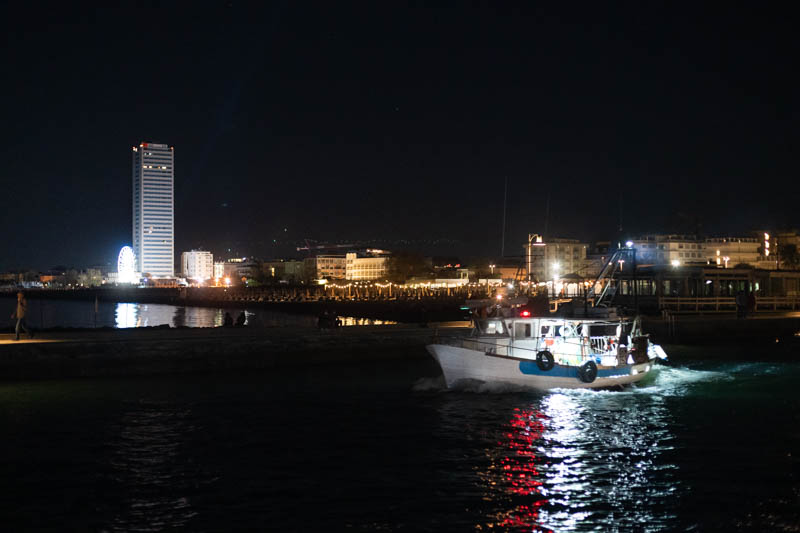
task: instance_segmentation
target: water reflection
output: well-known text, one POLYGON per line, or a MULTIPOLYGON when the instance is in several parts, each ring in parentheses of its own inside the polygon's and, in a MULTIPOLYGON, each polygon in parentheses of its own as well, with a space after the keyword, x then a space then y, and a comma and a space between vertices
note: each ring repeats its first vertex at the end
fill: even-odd
POLYGON ((677 480, 677 467, 670 456, 673 438, 669 429, 675 424, 662 396, 642 393, 555 392, 517 405, 510 409, 511 417, 495 434, 495 442, 486 450, 489 466, 478 474, 487 499, 491 502, 487 527, 523 531, 573 531, 586 529, 589 524, 607 524, 609 529, 640 531, 666 530, 677 515, 681 485, 677 480))
POLYGON ((545 426, 542 413, 529 409, 515 408, 508 426, 502 434, 497 448, 489 450, 490 465, 487 472, 481 476, 491 489, 491 497, 506 502, 507 508, 495 514, 495 525, 507 528, 529 531, 551 531, 540 526, 540 509, 548 502, 542 491, 542 475, 539 469, 540 458, 537 453, 545 426))
POLYGON ((189 422, 190 411, 155 402, 139 402, 121 417, 118 425, 112 428, 115 434, 109 443, 113 456, 111 464, 115 472, 115 480, 127 491, 113 520, 114 529, 124 531, 149 531, 184 527, 197 514, 188 495, 197 484, 204 482, 203 477, 181 458, 183 440, 196 429, 189 422))
MULTIPOLYGON (((112 326, 118 328, 129 328, 168 325, 172 327, 221 327, 224 323, 225 314, 229 312, 234 321, 240 313, 245 313, 245 325, 249 327, 316 327, 318 318, 308 315, 296 315, 261 309, 248 310, 182 306, 164 304, 117 303, 114 309, 113 323, 107 324, 102 312, 99 316, 99 326, 112 326)), ((343 326, 387 325, 397 323, 392 321, 353 317, 340 317, 343 326)), ((75 327, 92 327, 91 323, 66 324, 75 327)))
POLYGON ((115 327, 120 328, 128 328, 139 327, 138 320, 138 316, 139 304, 129 303, 118 303, 116 307, 115 316, 115 327))

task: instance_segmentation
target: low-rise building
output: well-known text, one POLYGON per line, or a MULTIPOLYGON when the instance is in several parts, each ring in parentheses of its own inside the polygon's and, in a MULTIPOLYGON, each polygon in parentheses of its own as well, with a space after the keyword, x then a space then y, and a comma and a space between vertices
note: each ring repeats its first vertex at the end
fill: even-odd
POLYGON ((218 279, 225 277, 225 262, 214 262, 213 267, 213 278, 218 279))
POLYGON ((692 235, 666 234, 654 234, 641 236, 632 240, 633 246, 636 250, 637 264, 670 265, 698 265, 707 264, 708 261, 705 242, 692 235))
POLYGON ((266 261, 262 264, 262 270, 266 277, 283 281, 294 282, 304 280, 304 261, 292 260, 282 260, 266 261))
POLYGON ((182 267, 182 273, 185 278, 202 282, 214 277, 214 263, 212 253, 208 251, 198 250, 192 250, 187 252, 183 252, 181 261, 182 267))
POLYGON ((546 240, 539 235, 531 234, 529 238, 529 243, 524 246, 526 255, 526 270, 532 280, 545 281, 556 279, 568 274, 584 275, 587 268, 587 254, 588 244, 575 239, 557 238, 550 238, 546 240))
POLYGON ((758 266, 762 258, 761 253, 762 244, 761 240, 755 237, 711 237, 705 239, 705 248, 707 263, 718 267, 727 268, 733 267, 737 265, 746 264, 754 267, 758 266))
POLYGON ((337 254, 321 254, 314 257, 309 257, 304 260, 304 272, 307 279, 346 279, 346 256, 337 254))
POLYGON ((89 268, 79 272, 77 278, 77 284, 84 287, 95 287, 103 284, 103 277, 102 270, 98 268, 89 268))
POLYGON ((228 260, 223 265, 223 274, 222 278, 229 278, 233 284, 237 285, 245 280, 255 277, 260 270, 261 265, 255 261, 244 258, 235 258, 235 260, 228 260))
POLYGON ((345 257, 346 261, 345 266, 345 279, 357 281, 377 280, 386 279, 388 271, 388 253, 379 250, 377 251, 368 250, 364 253, 352 252, 347 253, 345 257))

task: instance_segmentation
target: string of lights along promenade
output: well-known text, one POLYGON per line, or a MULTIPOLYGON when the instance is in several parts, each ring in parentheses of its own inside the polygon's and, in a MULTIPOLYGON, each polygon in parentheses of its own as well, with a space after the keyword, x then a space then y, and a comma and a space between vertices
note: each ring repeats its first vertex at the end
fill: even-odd
POLYGON ((143 142, 133 148, 133 248, 136 259, 137 271, 155 277, 174 277, 174 148, 165 144, 143 142))

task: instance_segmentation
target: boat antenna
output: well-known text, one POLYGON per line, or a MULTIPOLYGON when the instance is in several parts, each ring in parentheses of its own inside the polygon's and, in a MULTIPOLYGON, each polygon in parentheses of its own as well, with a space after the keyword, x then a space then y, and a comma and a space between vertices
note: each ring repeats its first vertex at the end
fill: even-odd
POLYGON ((544 234, 543 232, 542 236, 546 243, 548 239, 549 213, 550 205, 550 201, 552 186, 548 192, 546 200, 545 217, 544 234))
POLYGON ((619 196, 619 219, 618 234, 617 236, 618 240, 618 244, 617 248, 620 249, 622 248, 623 234, 623 193, 624 192, 620 191, 619 196))
POLYGON ((504 197, 503 214, 502 221, 501 244, 501 257, 504 257, 505 236, 506 222, 507 193, 508 178, 509 177, 505 176, 504 197))

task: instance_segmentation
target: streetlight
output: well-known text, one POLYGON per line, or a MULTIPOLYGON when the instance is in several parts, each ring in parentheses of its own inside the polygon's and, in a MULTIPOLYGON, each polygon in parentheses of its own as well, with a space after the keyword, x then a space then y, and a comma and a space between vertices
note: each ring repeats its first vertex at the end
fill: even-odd
POLYGON ((680 262, 678 259, 674 259, 671 261, 671 265, 676 268, 680 266, 680 262))

